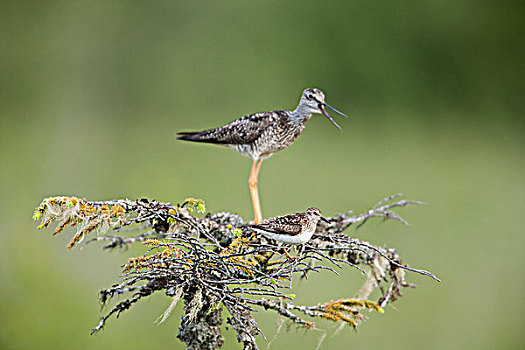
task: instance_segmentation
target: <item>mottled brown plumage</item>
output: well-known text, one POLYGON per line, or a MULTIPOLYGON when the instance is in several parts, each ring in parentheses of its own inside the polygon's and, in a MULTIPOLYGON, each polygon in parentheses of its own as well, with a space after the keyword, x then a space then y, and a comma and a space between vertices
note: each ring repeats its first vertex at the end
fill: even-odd
POLYGON ((304 212, 287 215, 266 220, 262 224, 247 225, 256 232, 263 235, 268 238, 276 240, 280 242, 291 244, 303 244, 309 241, 316 229, 319 220, 327 220, 322 217, 321 212, 318 208, 311 207, 304 212))
POLYGON ((322 91, 313 88, 305 90, 298 106, 294 111, 279 110, 252 114, 240 118, 220 127, 196 132, 180 132, 178 139, 188 141, 208 143, 224 145, 236 150, 242 154, 251 158, 256 162, 270 156, 274 153, 291 145, 303 131, 306 123, 311 117, 313 113, 323 113, 339 128, 340 128, 327 114, 324 106, 330 107, 324 101, 324 95, 322 91))
POLYGON ((217 128, 199 132, 187 133, 179 133, 181 140, 210 143, 223 145, 236 150, 242 154, 258 161, 268 157, 292 144, 303 131, 307 120, 310 119, 311 115, 306 116, 302 121, 298 122, 291 120, 286 111, 277 111, 258 113, 242 117, 224 126, 217 128))

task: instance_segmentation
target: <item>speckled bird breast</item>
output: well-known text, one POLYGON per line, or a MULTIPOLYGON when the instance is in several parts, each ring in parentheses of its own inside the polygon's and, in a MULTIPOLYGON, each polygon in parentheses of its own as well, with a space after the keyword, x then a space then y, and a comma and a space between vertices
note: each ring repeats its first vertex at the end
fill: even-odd
POLYGON ((256 139, 252 142, 247 144, 228 145, 229 147, 238 151, 244 155, 256 160, 261 160, 270 157, 274 153, 290 146, 299 136, 304 131, 306 121, 310 118, 308 118, 298 123, 288 120, 282 120, 270 126, 256 139))

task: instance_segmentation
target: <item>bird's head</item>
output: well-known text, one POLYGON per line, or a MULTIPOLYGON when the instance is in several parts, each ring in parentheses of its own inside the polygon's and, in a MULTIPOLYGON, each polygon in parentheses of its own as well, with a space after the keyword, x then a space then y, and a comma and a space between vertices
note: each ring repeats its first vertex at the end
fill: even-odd
POLYGON ((340 112, 329 105, 325 101, 325 97, 324 93, 320 90, 315 88, 306 88, 303 93, 298 108, 302 110, 307 113, 314 114, 322 114, 326 116, 339 130, 342 130, 340 126, 333 120, 327 112, 326 107, 337 113, 347 118, 348 118, 344 113, 340 112))
POLYGON ((306 215, 310 216, 310 217, 318 220, 322 220, 328 223, 329 221, 322 216, 320 209, 313 207, 309 207, 305 212, 306 215))

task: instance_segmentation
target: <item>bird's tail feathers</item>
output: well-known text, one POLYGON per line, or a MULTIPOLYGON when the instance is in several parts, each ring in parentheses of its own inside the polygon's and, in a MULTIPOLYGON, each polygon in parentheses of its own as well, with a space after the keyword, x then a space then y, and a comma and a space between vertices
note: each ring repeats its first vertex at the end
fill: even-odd
POLYGON ((189 141, 198 142, 212 142, 214 141, 209 138, 204 136, 202 132, 180 132, 176 133, 178 141, 179 140, 189 141))
POLYGON ((180 132, 176 133, 177 139, 186 141, 199 142, 217 144, 228 144, 229 142, 223 138, 217 136, 214 129, 196 132, 180 132))

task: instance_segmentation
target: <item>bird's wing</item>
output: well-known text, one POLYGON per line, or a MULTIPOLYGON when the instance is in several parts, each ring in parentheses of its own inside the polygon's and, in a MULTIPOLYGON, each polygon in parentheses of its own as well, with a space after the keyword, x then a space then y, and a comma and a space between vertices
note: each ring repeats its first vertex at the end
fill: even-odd
POLYGON ((224 126, 198 132, 180 132, 178 139, 182 140, 220 144, 244 144, 254 142, 258 137, 281 117, 282 110, 281 111, 267 112, 257 113, 239 118, 224 126))
POLYGON ((266 231, 278 234, 284 234, 292 236, 298 235, 302 232, 302 228, 301 221, 302 217, 298 214, 294 214, 284 217, 280 217, 271 219, 264 223, 255 225, 250 225, 250 227, 256 228, 260 230, 266 231))

